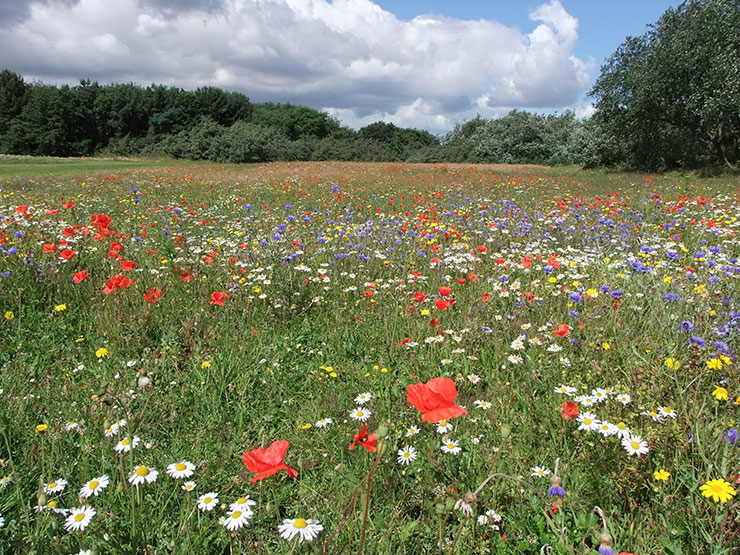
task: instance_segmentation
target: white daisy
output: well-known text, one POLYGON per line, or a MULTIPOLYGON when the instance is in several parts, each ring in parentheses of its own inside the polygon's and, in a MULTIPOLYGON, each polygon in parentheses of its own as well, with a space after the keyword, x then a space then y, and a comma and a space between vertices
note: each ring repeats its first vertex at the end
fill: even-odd
POLYGON ((523 361, 522 357, 518 355, 512 355, 514 354, 507 356, 508 361, 513 364, 521 364, 523 361))
POLYGON ((623 421, 619 421, 615 426, 617 430, 616 433, 619 439, 622 440, 631 436, 631 431, 627 425, 623 421))
POLYGON ((579 425, 578 430, 583 430, 588 431, 597 430, 599 426, 600 422, 593 413, 587 412, 583 412, 577 417, 577 421, 580 422, 580 427, 579 425))
POLYGON ((256 505, 256 501, 253 500, 248 496, 244 497, 241 497, 234 502, 230 504, 229 510, 232 511, 238 510, 247 512, 251 513, 252 511, 251 506, 256 505))
POLYGON ((190 477, 194 473, 195 467, 191 462, 184 460, 168 465, 166 470, 167 474, 173 478, 177 479, 186 478, 190 477))
POLYGON ((462 450, 458 445, 460 440, 446 440, 440 448, 443 452, 451 454, 456 455, 462 450))
POLYGON ((158 471, 153 468, 150 468, 144 465, 138 465, 135 469, 129 478, 129 482, 137 486, 145 482, 147 483, 151 483, 155 482, 158 476, 158 471))
POLYGON ((321 419, 315 423, 315 427, 320 428, 325 428, 329 426, 329 425, 333 423, 333 419, 331 418, 323 418, 321 419))
POLYGON ((368 409, 363 408, 358 406, 354 409, 350 411, 350 418, 358 421, 365 422, 369 419, 372 414, 372 412, 368 409))
POLYGON ((477 518, 477 524, 480 526, 484 526, 488 524, 488 517, 485 515, 479 515, 477 518))
POLYGON ((606 390, 601 388, 597 388, 592 390, 591 395, 596 401, 597 402, 602 402, 607 400, 608 398, 608 394, 606 390))
POLYGON ((628 393, 623 393, 616 396, 617 401, 624 405, 628 405, 631 401, 631 397, 628 393))
POLYGON ((480 378, 478 375, 474 374, 469 374, 467 377, 467 378, 470 382, 474 384, 478 384, 480 382, 480 378))
POLYGON ((617 426, 607 421, 602 421, 599 425, 598 431, 602 436, 608 437, 617 434, 617 426))
POLYGON ((118 454, 128 453, 132 448, 136 448, 140 442, 140 438, 136 436, 132 438, 124 438, 118 442, 114 449, 118 454))
POLYGON ((581 404, 585 406, 593 406, 596 402, 596 401, 593 397, 589 396, 582 395, 574 398, 574 401, 579 404, 581 404))
POLYGON ((484 400, 476 400, 474 403, 477 407, 481 409, 486 410, 490 409, 492 406, 492 404, 484 400))
POLYGON ((562 347, 560 345, 556 344, 552 344, 548 346, 547 351, 549 352, 556 353, 561 351, 562 349, 562 347))
POLYGON ((668 407, 663 406, 659 406, 661 407, 658 407, 657 412, 664 418, 668 418, 675 419, 677 415, 676 414, 674 410, 668 407))
POLYGON ((227 513, 227 517, 224 521, 223 524, 229 531, 233 531, 243 527, 247 524, 253 513, 250 510, 249 512, 238 510, 234 510, 227 513))
POLYGON ((209 492, 200 496, 197 501, 198 507, 201 511, 211 511, 218 503, 218 497, 217 493, 213 492, 209 492))
POLYGON ((576 388, 574 387, 563 384, 562 383, 559 387, 555 388, 554 392, 571 396, 576 392, 576 388))
POLYGON ((633 436, 622 439, 622 445, 625 449, 630 455, 641 455, 645 454, 649 452, 647 441, 637 435, 633 435, 633 436))
POLYGON ((44 493, 49 494, 62 492, 65 488, 67 484, 67 481, 63 479, 59 479, 43 485, 43 489, 44 493))
POLYGON ((367 392, 357 395, 357 396, 354 400, 356 404, 361 405, 362 405, 370 401, 373 397, 372 393, 368 392, 367 392))
POLYGON ((0 489, 2 489, 7 486, 10 482, 11 480, 9 476, 5 476, 1 478, 0 479, 0 489))
POLYGON ((181 489, 188 492, 193 491, 196 487, 196 482, 192 481, 185 481, 181 487, 181 489))
POLYGON ((95 509, 89 506, 83 506, 72 510, 65 523, 65 529, 68 531, 80 531, 85 529, 90 523, 92 518, 96 513, 95 509))
POLYGON ((444 419, 442 419, 437 423, 437 427, 436 429, 437 433, 442 434, 446 433, 452 430, 453 426, 448 420, 444 419))
POLYGON ((551 472, 550 470, 544 467, 538 466, 531 468, 531 476, 536 477, 544 477, 550 474, 551 472))
POLYGON ((109 483, 109 478, 106 474, 88 481, 80 490, 79 496, 84 499, 88 498, 92 495, 98 496, 101 491, 107 487, 109 483))
POLYGON ((65 431, 71 431, 79 427, 79 422, 70 421, 65 424, 65 431))
POLYGON ((297 519, 285 519, 279 527, 279 531, 282 538, 289 541, 298 535, 300 544, 304 541, 313 541, 324 528, 317 520, 311 519, 295 518, 297 519))
POLYGON ((411 437, 419 433, 420 432, 419 428, 415 426, 410 427, 406 429, 405 437, 411 437))
POLYGON ((417 459, 417 450, 412 446, 408 445, 397 451, 398 457, 397 462, 400 464, 408 465, 412 462, 417 459))
POLYGON ((105 437, 112 437, 118 434, 119 428, 117 425, 114 424, 107 428, 104 432, 105 437))

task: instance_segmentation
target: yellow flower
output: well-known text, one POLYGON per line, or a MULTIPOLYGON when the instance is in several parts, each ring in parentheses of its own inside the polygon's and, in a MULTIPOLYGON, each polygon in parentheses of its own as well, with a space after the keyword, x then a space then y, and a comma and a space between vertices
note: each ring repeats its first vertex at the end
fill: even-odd
POLYGON ((75 340, 76 343, 80 343, 84 341, 84 337, 81 336, 79 337, 75 340))
POLYGON ((604 342, 603 344, 602 342, 602 348, 605 350, 609 350, 611 347, 609 343, 608 342, 604 342))
POLYGON ((663 481, 667 481, 670 475, 671 474, 663 469, 654 472, 654 479, 657 480, 663 481))
POLYGON ((388 371, 389 370, 385 367, 381 368, 380 372, 383 373, 387 373, 388 371))
POLYGON ((719 401, 728 399, 728 391, 723 387, 719 386, 718 385, 714 391, 713 391, 712 395, 719 401))
POLYGON ((728 366, 732 364, 732 362, 730 358, 724 355, 722 355, 721 357, 720 355, 720 360, 724 365, 728 366))
POLYGON ((664 364, 669 368, 674 370, 678 370, 680 367, 680 362, 676 359, 670 357, 666 359, 664 364))
POLYGON ((421 315, 424 316, 428 316, 430 315, 430 311, 428 309, 424 309, 421 311, 421 315))
POLYGON ((706 361, 705 361, 708 368, 711 369, 716 370, 720 370, 723 366, 722 361, 717 358, 713 358, 706 361))
POLYGON ((59 304, 54 307, 54 309, 56 312, 60 312, 66 310, 67 307, 66 304, 59 304))
POLYGON ((663 279, 664 283, 670 284, 672 280, 672 277, 670 276, 668 276, 663 279))
POLYGON ((308 429, 312 427, 312 424, 310 423, 306 423, 298 426, 299 429, 303 430, 308 429))
POLYGON ((736 496, 736 492, 731 484, 722 479, 717 479, 715 480, 711 480, 699 487, 703 496, 708 498, 712 497, 713 501, 725 503, 732 497, 736 496))
POLYGON ((11 320, 14 319, 14 313, 11 311, 6 311, 5 313, 5 317, 7 320, 11 320))
POLYGON ((45 424, 40 424, 35 427, 36 432, 42 433, 43 432, 47 430, 48 426, 45 424))
POLYGON ((98 349, 97 349, 95 353, 95 354, 98 358, 102 358, 106 356, 108 354, 108 350, 106 348, 102 347, 98 349))
POLYGON ((208 368, 211 366, 211 362, 210 360, 206 360, 201 363, 201 368, 204 369, 208 368))

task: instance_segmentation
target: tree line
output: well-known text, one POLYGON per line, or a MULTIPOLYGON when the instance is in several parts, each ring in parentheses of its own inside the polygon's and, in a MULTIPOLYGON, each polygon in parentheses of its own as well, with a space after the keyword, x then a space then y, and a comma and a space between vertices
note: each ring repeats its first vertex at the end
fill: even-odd
POLYGON ((264 162, 278 160, 328 160, 567 164, 589 167, 604 166, 657 171, 676 168, 736 167, 740 157, 740 4, 735 0, 691 0, 667 11, 640 37, 628 37, 604 65, 590 93, 596 111, 593 116, 582 122, 571 112, 547 115, 515 110, 500 118, 487 119, 479 117, 459 123, 442 138, 418 129, 401 128, 386 122, 376 122, 357 130, 349 129, 331 116, 311 108, 289 104, 254 103, 244 94, 207 86, 191 91, 161 85, 101 84, 84 80, 72 87, 25 82, 21 75, 7 69, 0 72, 0 149, 1 153, 62 156, 88 156, 102 153, 124 155, 168 155, 178 158, 232 162, 264 162))

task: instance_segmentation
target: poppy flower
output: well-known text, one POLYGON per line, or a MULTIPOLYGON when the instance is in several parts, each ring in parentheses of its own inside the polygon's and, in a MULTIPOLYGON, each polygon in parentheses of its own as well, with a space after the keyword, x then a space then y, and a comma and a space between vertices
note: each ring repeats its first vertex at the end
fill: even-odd
POLYGON ((560 324, 557 329, 558 330, 553 331, 553 334, 560 337, 564 337, 567 336, 570 330, 569 326, 565 324, 560 324))
POLYGON ((108 294, 117 289, 122 288, 128 288, 131 284, 131 280, 122 274, 118 274, 106 282, 106 285, 103 291, 104 294, 108 294))
POLYGON ((193 280, 193 275, 186 271, 185 271, 180 274, 180 276, 181 280, 185 282, 190 281, 192 278, 193 280))
POLYGON ((457 395, 455 383, 451 378, 433 378, 426 383, 410 384, 407 388, 407 402, 413 405, 423 414, 422 421, 436 423, 443 419, 449 419, 468 414, 467 410, 453 403, 457 395))
POLYGON ((76 206, 76 204, 72 201, 67 201, 63 206, 64 209, 70 209, 76 206))
POLYGON ((211 296, 210 304, 215 305, 224 306, 224 301, 228 299, 228 294, 224 292, 214 292, 211 296))
POLYGON ((358 434, 353 436, 354 441, 348 448, 353 451, 357 444, 365 448, 370 452, 376 452, 378 440, 375 433, 367 435, 368 426, 364 424, 358 434))
POLYGON ((373 296, 375 292, 369 289, 364 291, 364 295, 369 298, 373 296))
POLYGON ((75 251, 74 251, 70 249, 65 249, 60 252, 61 259, 62 258, 66 260, 69 260, 75 256, 76 255, 75 251))
POLYGON ((76 284, 78 284, 85 280, 89 275, 87 271, 83 270, 74 274, 72 281, 76 284))
POLYGON ((91 216, 91 225, 95 227, 104 228, 109 228, 111 223, 111 218, 104 214, 100 214, 91 216))
POLYGON ((145 300, 151 303, 155 303, 162 296, 163 292, 159 289, 153 287, 149 288, 145 296, 145 300))
POLYGON ((137 265, 132 261, 128 260, 124 260, 120 262, 121 266, 121 270, 124 271, 129 271, 133 270, 137 268, 137 265))
POLYGON ((437 328, 439 325, 439 320, 436 318, 432 318, 430 321, 430 326, 434 328, 437 328))
POLYGON ((575 402, 571 401, 565 401, 561 404, 560 411, 561 415, 564 419, 569 420, 573 420, 577 418, 579 414, 578 406, 575 402))
POLYGON ((435 302, 437 309, 441 310, 445 310, 451 306, 455 301, 453 300, 441 299, 437 299, 435 302))
POLYGON ((451 294, 452 290, 450 287, 445 286, 441 286, 438 288, 440 295, 441 295, 445 297, 451 294))
POLYGON ((414 299, 417 303, 421 303, 422 302, 426 299, 426 295, 421 292, 415 292, 414 295, 414 299))
POLYGON ((285 440, 274 441, 267 449, 257 449, 251 450, 243 454, 243 461, 248 470, 258 473, 249 483, 254 483, 278 472, 282 470, 286 470, 289 477, 294 478, 299 474, 297 470, 283 463, 284 458, 290 443, 285 440))
POLYGON ((468 281, 464 278, 457 278, 457 282, 462 285, 466 283, 468 281))
POLYGON ((481 245, 477 247, 478 252, 482 254, 488 253, 487 252, 487 247, 483 245, 481 245))
POLYGON ((490 301, 491 297, 491 294, 487 292, 482 295, 482 302, 486 303, 490 301))

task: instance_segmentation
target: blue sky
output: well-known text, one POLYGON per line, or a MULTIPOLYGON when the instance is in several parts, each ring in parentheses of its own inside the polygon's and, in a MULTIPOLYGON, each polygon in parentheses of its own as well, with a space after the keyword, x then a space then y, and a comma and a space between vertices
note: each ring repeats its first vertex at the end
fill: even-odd
POLYGON ((584 118, 594 111, 587 94, 606 58, 630 35, 641 35, 666 9, 679 3, 660 0, 526 0, 522 1, 380 0, 21 0, 0 2, 0 49, 3 53, 2 65, 30 79, 61 85, 89 79, 104 83, 162 84, 189 89, 210 85, 246 93, 253 101, 287 102, 313 107, 330 113, 354 129, 379 120, 444 134, 460 121, 480 115, 489 119, 518 108, 550 113, 572 110, 584 118))

